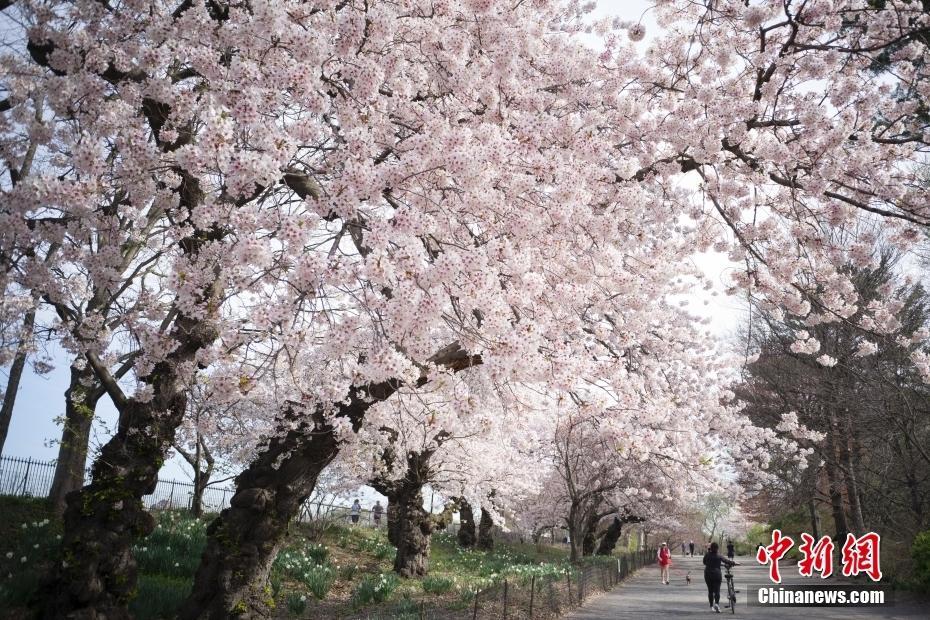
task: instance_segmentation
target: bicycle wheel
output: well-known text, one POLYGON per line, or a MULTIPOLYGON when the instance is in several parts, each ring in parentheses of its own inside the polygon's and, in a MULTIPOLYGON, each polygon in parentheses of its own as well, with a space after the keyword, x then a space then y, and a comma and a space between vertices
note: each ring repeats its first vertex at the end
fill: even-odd
POLYGON ((736 598, 734 581, 731 577, 728 581, 728 596, 730 605, 731 613, 735 615, 735 610, 736 598))

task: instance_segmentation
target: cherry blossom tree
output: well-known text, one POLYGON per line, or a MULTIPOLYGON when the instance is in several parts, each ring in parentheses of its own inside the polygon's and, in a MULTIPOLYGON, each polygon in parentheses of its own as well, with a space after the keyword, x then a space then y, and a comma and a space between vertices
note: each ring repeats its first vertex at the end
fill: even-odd
MULTIPOLYGON (((666 465, 681 449, 690 467, 716 467, 726 454, 707 454, 707 438, 725 434, 738 440, 746 468, 763 467, 777 432, 760 433, 713 389, 720 365, 667 301, 708 283, 688 261, 695 252, 717 249, 744 265, 732 285, 802 318, 849 320, 860 304, 825 229, 879 220, 890 243, 905 251, 918 242, 929 217, 916 165, 924 155, 927 15, 916 2, 851 0, 811 3, 665 0, 656 7, 664 32, 646 46, 641 25, 590 23, 577 2, 496 3, 485 0, 398 3, 182 0, 130 3, 17 1, 0 4, 10 21, 0 77, 0 148, 10 164, 0 240, 5 287, 54 309, 69 351, 81 356, 120 414, 117 430, 94 464, 93 483, 68 497, 62 562, 49 584, 46 615, 123 616, 136 579, 131 544, 153 527, 141 504, 186 414, 190 385, 208 381, 218 404, 247 398, 267 404, 263 418, 274 428, 237 480, 237 495, 214 524, 183 618, 260 614, 262 587, 286 528, 324 469, 364 426, 374 404, 478 366, 496 385, 511 381, 543 389, 553 399, 574 397, 613 425, 605 436, 631 453, 666 465), (587 48, 579 35, 589 28, 605 40, 600 50, 587 48), (665 425, 673 415, 690 431, 673 440, 665 425)), ((892 331, 892 308, 879 300, 857 316, 862 329, 892 331)), ((913 363, 930 377, 930 359, 915 352, 913 363)), ((797 346, 811 354, 818 343, 800 337, 797 346)))

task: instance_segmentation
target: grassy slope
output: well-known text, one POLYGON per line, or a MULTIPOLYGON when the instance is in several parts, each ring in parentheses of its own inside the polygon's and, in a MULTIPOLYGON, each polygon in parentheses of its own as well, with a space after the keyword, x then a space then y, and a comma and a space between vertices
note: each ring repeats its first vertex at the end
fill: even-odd
MULTIPOLYGON (((274 564, 267 599, 274 604, 279 617, 348 618, 383 615, 387 617, 417 617, 417 610, 464 609, 470 602, 473 591, 505 578, 519 579, 531 576, 558 578, 568 570, 566 551, 555 547, 499 543, 493 552, 460 551, 450 536, 440 533, 433 538, 430 575, 422 580, 398 580, 391 571, 394 549, 387 543, 384 532, 363 527, 333 526, 309 539, 310 529, 298 525, 289 534, 286 546, 274 564)), ((203 546, 207 521, 196 521, 181 513, 159 513, 157 531, 135 548, 140 574, 137 596, 130 607, 139 620, 169 617, 188 592, 203 546)), ((60 525, 51 518, 47 504, 40 500, 0 497, 0 611, 15 618, 35 591, 40 576, 55 556, 60 525)))

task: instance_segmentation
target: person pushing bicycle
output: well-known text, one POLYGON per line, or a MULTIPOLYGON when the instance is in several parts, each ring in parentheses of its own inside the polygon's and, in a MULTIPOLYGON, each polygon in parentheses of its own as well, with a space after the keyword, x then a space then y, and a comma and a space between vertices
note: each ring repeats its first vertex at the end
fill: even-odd
POLYGON ((720 595, 720 589, 723 578, 721 570, 721 565, 731 567, 739 564, 739 563, 726 558, 719 554, 719 544, 713 541, 703 558, 703 563, 705 567, 704 574, 705 582, 708 589, 708 600, 713 611, 720 613, 719 603, 720 595))

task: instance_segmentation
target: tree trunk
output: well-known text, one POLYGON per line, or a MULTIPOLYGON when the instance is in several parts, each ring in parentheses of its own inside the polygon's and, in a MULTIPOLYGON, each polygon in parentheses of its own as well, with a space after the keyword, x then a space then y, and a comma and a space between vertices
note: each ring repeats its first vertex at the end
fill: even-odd
POLYGON ((622 523, 619 518, 614 517, 613 521, 608 527, 597 549, 596 554, 602 556, 607 556, 611 555, 622 533, 622 523))
POLYGON ((852 519, 857 535, 862 535, 866 530, 863 517, 855 465, 852 460, 849 445, 849 440, 845 438, 841 438, 839 442, 843 476, 852 519))
POLYGON ((206 486, 209 480, 209 478, 200 472, 195 472, 194 488, 191 500, 191 508, 190 508, 192 516, 199 519, 203 516, 203 502, 202 500, 206 486))
MULTIPOLYGON (((236 490, 228 506, 207 528, 208 539, 194 582, 192 591, 178 617, 212 619, 262 617, 267 614, 266 595, 263 591, 273 561, 283 543, 288 524, 315 487, 319 474, 338 455, 339 443, 331 425, 301 420, 298 426, 273 438, 268 445, 236 479, 236 490)), ((286 419, 297 421, 299 413, 285 412, 286 419)))
POLYGON ((35 322, 35 309, 26 312, 23 322, 22 339, 10 367, 7 384, 0 410, 0 453, 2 453, 8 433, 18 391, 28 354, 27 341, 31 340, 35 322))
MULTIPOLYGON (((263 590, 272 563, 282 542, 289 520, 298 514, 300 507, 312 492, 320 473, 340 451, 340 444, 330 423, 330 416, 347 419, 356 433, 360 428, 365 414, 372 404, 388 399, 402 384, 399 380, 391 379, 380 383, 352 387, 346 400, 336 406, 336 411, 321 407, 310 413, 285 412, 287 433, 273 438, 236 479, 237 489, 228 507, 208 526, 206 546, 194 580, 193 589, 178 615, 182 619, 214 619, 263 617, 267 612, 263 590)), ((439 351, 430 361, 455 371, 481 364, 481 358, 467 353, 456 342, 439 351)), ((422 376, 415 385, 426 385, 427 378, 422 376)), ((389 503, 388 518, 393 514, 389 503)))
POLYGON ((423 507, 422 485, 401 484, 395 492, 388 496, 390 504, 394 509, 393 544, 397 547, 393 570, 403 577, 421 577, 427 574, 429 567, 429 557, 432 529, 431 516, 423 507))
POLYGON ((477 542, 477 548, 481 550, 488 551, 493 550, 494 545, 493 534, 492 530, 494 523, 489 511, 485 507, 482 511, 478 529, 477 542))
MULTIPOLYGON (((284 412, 281 430, 236 479, 236 491, 228 507, 208 526, 206 546, 194 580, 193 588, 179 615, 183 619, 213 619, 263 617, 267 615, 266 595, 263 591, 272 563, 282 543, 288 524, 314 489, 320 472, 338 455, 340 444, 324 408, 320 407, 309 414, 289 409, 284 412)), ((354 431, 359 431, 365 412, 373 403, 386 399, 396 391, 401 383, 390 380, 377 384, 351 388, 347 401, 339 406, 335 415, 349 420, 354 431)), ((389 535, 393 505, 388 505, 389 535)))
MULTIPOLYGON (((422 490, 430 476, 429 461, 436 449, 432 449, 421 452, 408 452, 406 469, 404 477, 398 480, 374 479, 369 482, 378 492, 388 497, 388 539, 396 548, 394 571, 404 577, 421 577, 427 574, 429 567, 429 553, 432 533, 437 523, 432 514, 424 509, 422 490)), ((447 507, 442 519, 451 518, 451 505, 447 507)))
POLYGON ((49 496, 54 510, 58 515, 63 515, 66 508, 66 498, 68 494, 81 488, 84 484, 89 437, 96 407, 102 392, 89 365, 79 370, 73 364, 70 369, 71 376, 69 386, 65 393, 65 418, 54 476, 49 496))
POLYGON ((154 518, 143 508, 142 497, 155 491, 158 474, 186 410, 187 400, 186 382, 194 356, 219 336, 212 322, 180 315, 176 320, 172 334, 179 344, 166 359, 158 363, 143 380, 152 387, 152 398, 146 402, 124 397, 110 374, 98 363, 95 373, 102 382, 104 377, 109 379, 108 390, 120 414, 116 434, 104 445, 94 463, 91 483, 68 496, 63 521, 62 562, 56 562, 38 600, 45 618, 63 618, 116 620, 129 617, 127 605, 136 591, 136 563, 132 556, 132 545, 154 529, 154 518))
POLYGON ((814 499, 812 498, 808 500, 808 506, 812 529, 812 534, 816 541, 820 539, 820 533, 819 520, 814 499))
POLYGON ((846 517, 842 495, 840 489, 840 484, 838 474, 835 466, 829 459, 825 459, 825 468, 828 480, 828 491, 830 498, 835 527, 835 539, 838 545, 842 545, 845 541, 849 529, 846 517))
POLYGON ((45 590, 43 614, 45 618, 115 619, 130 618, 126 606, 134 594, 137 574, 131 548, 134 542, 148 535, 154 528, 154 519, 144 508, 141 498, 155 490, 158 475, 174 432, 183 415, 186 395, 178 390, 169 402, 141 403, 132 401, 124 407, 116 435, 104 446, 94 464, 92 483, 67 496, 62 547, 63 562, 56 564, 55 571, 45 590))
POLYGON ((458 544, 463 548, 470 548, 474 546, 476 541, 476 535, 474 517, 473 511, 469 503, 462 497, 459 502, 460 525, 457 535, 458 544))
POLYGON ((582 540, 582 556, 590 556, 594 554, 597 546, 597 539, 596 532, 598 519, 590 519, 586 524, 585 531, 582 540))

